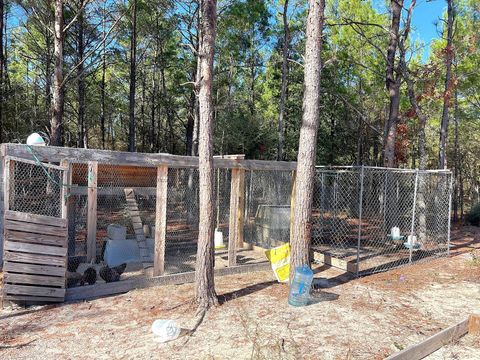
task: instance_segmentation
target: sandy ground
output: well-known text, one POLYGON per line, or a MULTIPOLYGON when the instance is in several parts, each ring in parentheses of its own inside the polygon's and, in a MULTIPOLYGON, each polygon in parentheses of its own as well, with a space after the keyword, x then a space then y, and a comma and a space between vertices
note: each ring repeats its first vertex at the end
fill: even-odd
MULTIPOLYGON (((450 258, 443 258, 354 280, 336 269, 317 268, 311 305, 301 308, 292 308, 287 303, 288 287, 275 282, 271 271, 220 277, 216 279, 216 287, 222 304, 208 312, 204 321, 194 334, 163 344, 158 342, 151 333, 151 322, 159 318, 175 319, 185 329, 189 329, 195 324, 195 308, 192 304, 193 286, 189 284, 153 288, 134 291, 122 295, 85 302, 23 309, 7 309, 0 312, 0 359, 346 359, 380 359, 426 338, 480 310, 480 230, 475 228, 454 231, 453 238, 458 245, 450 258)), ((480 337, 469 335, 431 355, 428 359, 480 359, 480 337)))

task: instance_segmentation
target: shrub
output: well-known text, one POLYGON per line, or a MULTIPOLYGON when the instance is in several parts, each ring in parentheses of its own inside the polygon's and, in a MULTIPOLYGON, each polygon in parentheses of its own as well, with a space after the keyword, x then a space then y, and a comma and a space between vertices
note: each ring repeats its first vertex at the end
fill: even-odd
POLYGON ((479 226, 480 224, 480 203, 478 203, 474 205, 469 212, 466 217, 466 221, 472 225, 477 226, 479 226))

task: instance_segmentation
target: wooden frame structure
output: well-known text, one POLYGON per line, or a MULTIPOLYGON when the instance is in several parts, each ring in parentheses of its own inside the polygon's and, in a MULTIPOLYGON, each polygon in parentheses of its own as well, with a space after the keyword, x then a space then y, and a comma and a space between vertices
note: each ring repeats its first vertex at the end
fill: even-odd
MULTIPOLYGON (((7 180, 4 185, 4 217, 3 232, 5 241, 3 251, 5 264, 4 271, 3 300, 37 302, 62 302, 65 296, 66 288, 67 252, 67 236, 68 232, 67 209, 69 170, 69 166, 58 166, 50 164, 38 164, 38 162, 10 156, 6 156, 4 160, 4 179, 7 180), (61 180, 58 197, 60 204, 60 217, 41 215, 21 211, 22 209, 9 209, 15 193, 10 187, 11 175, 14 175, 15 163, 22 163, 37 166, 42 166, 45 171, 58 170, 61 174, 61 180)), ((50 181, 47 180, 47 188, 50 181)), ((14 182, 19 179, 13 178, 14 182)))
MULTIPOLYGON (((157 182, 156 187, 146 187, 132 188, 133 191, 143 194, 156 195, 155 235, 154 250, 153 277, 146 280, 122 281, 122 285, 114 284, 101 284, 98 294, 116 293, 120 289, 133 288, 164 282, 161 278, 166 276, 174 282, 187 279, 191 274, 165 275, 165 249, 166 241, 168 172, 169 168, 198 168, 198 157, 158 154, 134 153, 116 151, 43 146, 30 146, 18 144, 0 144, 0 165, 4 166, 4 160, 12 156, 22 161, 36 164, 40 161, 44 164, 60 163, 62 166, 52 165, 48 166, 66 169, 64 181, 71 182, 74 164, 84 164, 88 165, 87 176, 88 182, 83 186, 76 186, 69 189, 71 195, 87 195, 87 262, 94 261, 97 257, 96 233, 97 229, 97 199, 99 195, 121 194, 124 189, 104 189, 98 186, 99 176, 99 167, 105 164, 128 167, 151 168, 156 169, 157 182)), ((296 163, 258 160, 245 160, 243 155, 232 155, 223 157, 214 157, 214 167, 232 169, 231 187, 228 264, 229 268, 217 270, 219 274, 234 272, 252 271, 252 269, 264 269, 265 263, 252 266, 236 266, 237 249, 243 247, 244 243, 243 229, 244 225, 245 201, 244 195, 245 181, 245 170, 271 170, 296 171, 296 163)), ((98 291, 93 289, 87 291, 87 287, 67 289, 67 299, 86 298, 89 293, 98 291), (80 294, 85 290, 85 296, 80 294)), ((69 201, 65 201, 62 213, 67 217, 72 207, 69 201)), ((0 221, 0 233, 3 233, 3 226, 0 221)), ((68 218, 64 230, 68 232, 68 218)), ((70 255, 70 245, 66 246, 70 255)), ((99 284, 91 287, 98 288, 99 284)), ((2 246, 0 237, 0 251, 2 246)))

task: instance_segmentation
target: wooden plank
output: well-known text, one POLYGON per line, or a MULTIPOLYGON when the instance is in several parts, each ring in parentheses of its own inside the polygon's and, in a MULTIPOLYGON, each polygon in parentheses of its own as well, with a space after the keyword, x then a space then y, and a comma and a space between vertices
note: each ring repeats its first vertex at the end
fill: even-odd
POLYGON ((48 225, 44 225, 24 222, 14 221, 6 219, 4 226, 6 230, 20 231, 22 232, 38 234, 47 235, 52 235, 61 237, 66 236, 67 228, 56 227, 48 225))
POLYGON ((230 206, 229 211, 229 228, 228 251, 228 266, 236 266, 236 253, 238 241, 238 218, 239 198, 240 178, 239 169, 232 169, 231 172, 230 206))
MULTIPOLYGON (((148 166, 146 167, 165 165, 169 167, 181 167, 198 168, 198 157, 174 155, 157 153, 136 153, 105 150, 72 148, 49 146, 47 147, 36 146, 32 147, 35 154, 41 161, 48 162, 59 162, 63 159, 67 158, 71 161, 77 163, 85 163, 93 161, 104 163, 119 165, 138 166, 148 166)), ((253 160, 240 160, 214 157, 214 166, 218 168, 242 168, 248 170, 281 170, 290 171, 296 169, 296 162, 253 160)), ((17 144, 3 144, 5 155, 14 155, 20 158, 33 160, 33 156, 29 150, 25 145, 17 144)))
MULTIPOLYGON (((102 187, 97 190, 97 196, 117 196, 121 195, 124 196, 124 187, 106 187, 104 188, 102 187)), ((156 187, 133 187, 134 192, 139 195, 144 196, 156 196, 156 187)), ((87 195, 88 190, 88 186, 71 186, 71 194, 74 195, 83 195, 83 196, 87 195)))
POLYGON ((157 169, 157 182, 156 205, 155 230, 155 244, 154 263, 153 276, 159 276, 164 274, 165 262, 165 249, 166 237, 167 215, 167 201, 168 179, 168 166, 159 166, 157 169))
POLYGON ((244 244, 244 228, 245 206, 245 169, 240 169, 238 173, 239 179, 238 200, 237 215, 236 213, 237 219, 237 224, 236 222, 237 230, 236 229, 237 236, 237 248, 243 248, 244 244))
POLYGON ((451 343, 467 333, 468 329, 469 319, 466 319, 430 337, 418 344, 409 347, 388 357, 386 360, 420 360, 447 344, 451 343))
POLYGON ((313 259, 322 263, 326 265, 335 267, 346 271, 352 273, 356 273, 357 266, 356 265, 356 260, 348 261, 334 257, 329 254, 321 253, 313 250, 313 259))
POLYGON ((66 273, 66 268, 64 267, 51 266, 41 265, 27 264, 19 263, 15 263, 7 261, 4 261, 4 272, 13 272, 29 274, 38 275, 44 275, 64 277, 66 273))
POLYGON ((3 173, 4 185, 4 211, 6 212, 10 207, 10 179, 12 167, 13 162, 9 159, 5 157, 3 173))
POLYGON ((4 283, 10 283, 27 284, 48 286, 52 286, 65 287, 65 281, 62 277, 44 276, 40 275, 22 274, 13 274, 8 272, 4 274, 4 283))
POLYGON ((296 171, 292 171, 292 186, 290 204, 291 209, 290 214, 290 241, 291 243, 293 238, 293 234, 294 214, 295 205, 296 187, 296 171))
POLYGON ((43 297, 54 297, 61 298, 65 296, 65 289, 61 288, 42 287, 36 286, 16 285, 8 284, 4 284, 4 293, 14 295, 42 296, 43 297))
POLYGON ((37 224, 43 225, 47 225, 66 228, 67 226, 67 222, 65 219, 57 218, 49 216, 39 215, 21 212, 8 210, 5 213, 5 218, 8 220, 19 221, 37 224))
POLYGON ((142 262, 145 269, 151 266, 151 263, 148 255, 145 235, 143 229, 143 224, 138 211, 138 207, 133 189, 129 188, 125 188, 124 191, 127 202, 127 208, 133 227, 138 246, 140 250, 140 254, 142 258, 142 262))
MULTIPOLYGON (((26 253, 7 251, 9 249, 4 249, 6 250, 4 255, 6 261, 18 262, 35 264, 39 264, 59 266, 65 266, 65 257, 54 256, 38 254, 26 253)), ((9 244, 7 241, 6 246, 7 246, 9 244)))
POLYGON ((62 176, 62 186, 60 190, 61 208, 61 218, 66 220, 67 218, 69 201, 71 180, 72 176, 71 165, 66 159, 63 159, 60 164, 64 168, 62 176))
POLYGON ((65 167, 47 163, 43 163, 43 162, 39 164, 36 160, 32 160, 21 157, 14 156, 8 155, 6 158, 13 161, 17 162, 21 162, 38 166, 42 166, 42 167, 51 169, 62 170, 60 171, 66 170, 65 167))
POLYGON ((5 240, 15 241, 19 242, 34 243, 48 245, 53 245, 62 247, 66 246, 65 236, 60 236, 39 234, 35 234, 12 230, 8 230, 5 234, 5 240))
POLYGON ((41 297, 35 296, 13 295, 4 295, 3 299, 6 300, 16 302, 38 303, 53 302, 63 302, 65 298, 61 297, 57 298, 58 297, 41 297))
MULTIPOLYGON (((76 287, 67 289, 65 299, 69 301, 90 299, 98 297, 124 293, 134 289, 149 288, 147 287, 167 285, 189 283, 194 282, 195 276, 195 271, 185 273, 165 275, 151 278, 140 278, 120 281, 112 283, 100 283, 93 285, 89 285, 81 287, 76 287)), ((271 269, 270 264, 267 262, 215 269, 214 272, 215 276, 221 276, 245 273, 250 273, 256 271, 267 271, 271 269)))
POLYGON ((88 162, 88 184, 87 215, 87 262, 96 261, 96 243, 97 221, 97 189, 98 167, 98 163, 94 161, 88 162))
POLYGON ((479 335, 480 333, 480 315, 476 314, 472 314, 469 316, 468 329, 468 333, 474 335, 479 335))

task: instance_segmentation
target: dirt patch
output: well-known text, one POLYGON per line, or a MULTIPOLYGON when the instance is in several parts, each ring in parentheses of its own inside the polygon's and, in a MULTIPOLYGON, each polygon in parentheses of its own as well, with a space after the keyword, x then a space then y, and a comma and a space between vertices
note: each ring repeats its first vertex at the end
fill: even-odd
MULTIPOLYGON (((354 280, 338 270, 324 267, 317 268, 311 305, 301 308, 292 308, 287 303, 288 288, 284 285, 276 283, 271 271, 220 277, 216 279, 216 287, 223 304, 211 310, 198 330, 190 337, 182 337, 168 344, 159 344, 151 333, 150 327, 155 318, 174 318, 186 330, 195 324, 195 310, 190 301, 194 290, 191 284, 159 287, 133 291, 123 295, 84 302, 16 310, 3 310, 0 314, 0 359, 78 359, 85 358, 108 359, 305 359, 381 359, 390 354, 420 341, 480 310, 480 266, 469 248, 452 256, 354 280)), ((431 359, 480 359, 478 338, 465 337, 455 344, 449 345, 431 359)))

